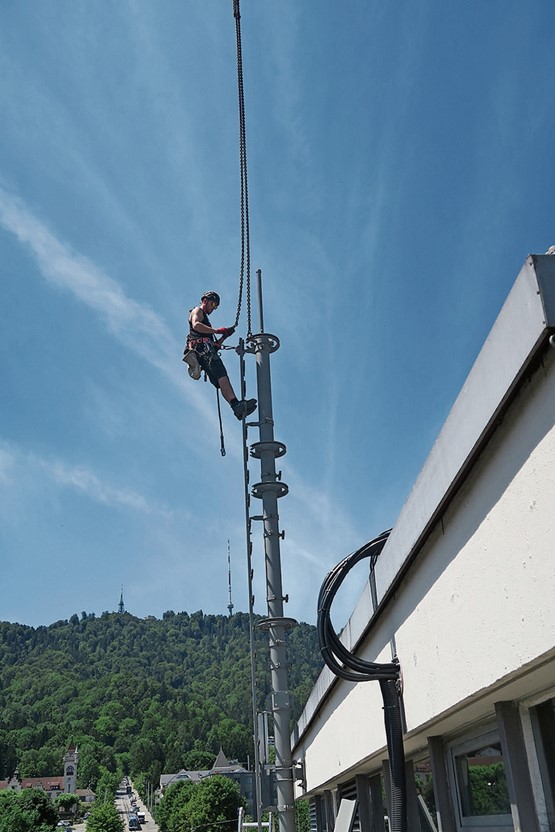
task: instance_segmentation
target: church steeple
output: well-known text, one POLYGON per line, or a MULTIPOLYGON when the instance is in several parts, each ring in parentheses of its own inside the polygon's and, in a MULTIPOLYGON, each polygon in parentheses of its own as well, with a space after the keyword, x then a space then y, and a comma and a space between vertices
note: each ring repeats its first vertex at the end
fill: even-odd
POLYGON ((70 794, 76 791, 77 774, 78 754, 77 747, 71 742, 63 758, 64 772, 64 793, 70 794))

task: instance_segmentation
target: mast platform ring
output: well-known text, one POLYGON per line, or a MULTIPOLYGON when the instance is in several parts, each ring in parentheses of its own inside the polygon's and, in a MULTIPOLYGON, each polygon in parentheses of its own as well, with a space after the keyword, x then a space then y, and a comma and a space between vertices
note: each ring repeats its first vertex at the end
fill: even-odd
POLYGON ((291 629, 298 625, 297 620, 289 617, 269 617, 260 619, 256 626, 262 630, 269 630, 273 627, 282 627, 285 629, 291 629))
POLYGON ((288 486, 286 483, 279 481, 271 481, 269 482, 260 482, 253 485, 251 491, 252 496, 258 498, 262 498, 266 492, 267 493, 275 492, 277 497, 279 498, 287 495, 289 490, 288 486))
POLYGON ((286 447, 284 443, 277 441, 262 441, 253 443, 250 447, 250 455, 255 458, 260 459, 263 452, 272 452, 276 458, 281 457, 286 453, 286 447))
POLYGON ((278 350, 280 346, 280 340, 277 336, 266 332, 252 335, 249 336, 247 340, 249 345, 249 352, 251 349, 255 353, 265 348, 270 354, 278 350))

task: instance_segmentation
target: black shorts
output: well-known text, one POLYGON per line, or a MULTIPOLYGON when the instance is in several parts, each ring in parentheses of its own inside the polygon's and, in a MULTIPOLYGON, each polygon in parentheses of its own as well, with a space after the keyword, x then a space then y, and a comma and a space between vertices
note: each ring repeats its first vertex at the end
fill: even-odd
POLYGON ((215 348, 211 347, 209 344, 203 349, 197 351, 198 360, 202 370, 206 373, 210 381, 216 388, 220 388, 219 380, 223 377, 227 376, 227 371, 215 348))

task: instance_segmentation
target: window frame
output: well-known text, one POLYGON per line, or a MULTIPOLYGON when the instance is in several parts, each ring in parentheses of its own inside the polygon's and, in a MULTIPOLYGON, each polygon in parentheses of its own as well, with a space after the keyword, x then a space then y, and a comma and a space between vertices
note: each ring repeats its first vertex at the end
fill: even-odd
POLYGON ((482 728, 479 733, 467 734, 447 744, 449 782, 451 786, 453 798, 453 806, 457 828, 461 832, 468 830, 474 830, 474 832, 489 832, 493 830, 497 832, 514 832, 514 825, 511 813, 504 814, 467 816, 463 815, 463 809, 457 769, 457 759, 468 752, 476 750, 477 746, 484 746, 500 742, 500 734, 495 725, 486 729, 482 728))

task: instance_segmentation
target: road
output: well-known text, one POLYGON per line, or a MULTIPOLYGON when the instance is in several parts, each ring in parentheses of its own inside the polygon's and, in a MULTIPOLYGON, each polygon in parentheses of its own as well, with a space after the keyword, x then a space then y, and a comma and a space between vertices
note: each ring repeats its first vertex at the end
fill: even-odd
MULTIPOLYGON (((159 828, 143 803, 137 791, 133 788, 132 795, 116 794, 116 806, 125 822, 125 828, 127 832, 128 826, 127 821, 129 814, 141 811, 145 813, 146 822, 141 825, 141 832, 159 832, 159 828), (130 800, 134 797, 137 804, 133 807, 130 800)), ((85 832, 85 828, 81 831, 85 832)))
MULTIPOLYGON (((120 794, 116 795, 115 803, 118 810, 125 823, 125 832, 128 832, 128 819, 129 815, 138 811, 143 811, 145 815, 146 821, 141 827, 141 832, 159 832, 159 828, 143 803, 135 789, 133 789, 132 795, 120 794), (133 807, 130 800, 133 796, 136 800, 136 805, 133 807)), ((72 824, 73 832, 86 832, 86 821, 72 824)), ((58 831, 63 832, 63 828, 58 831)))

